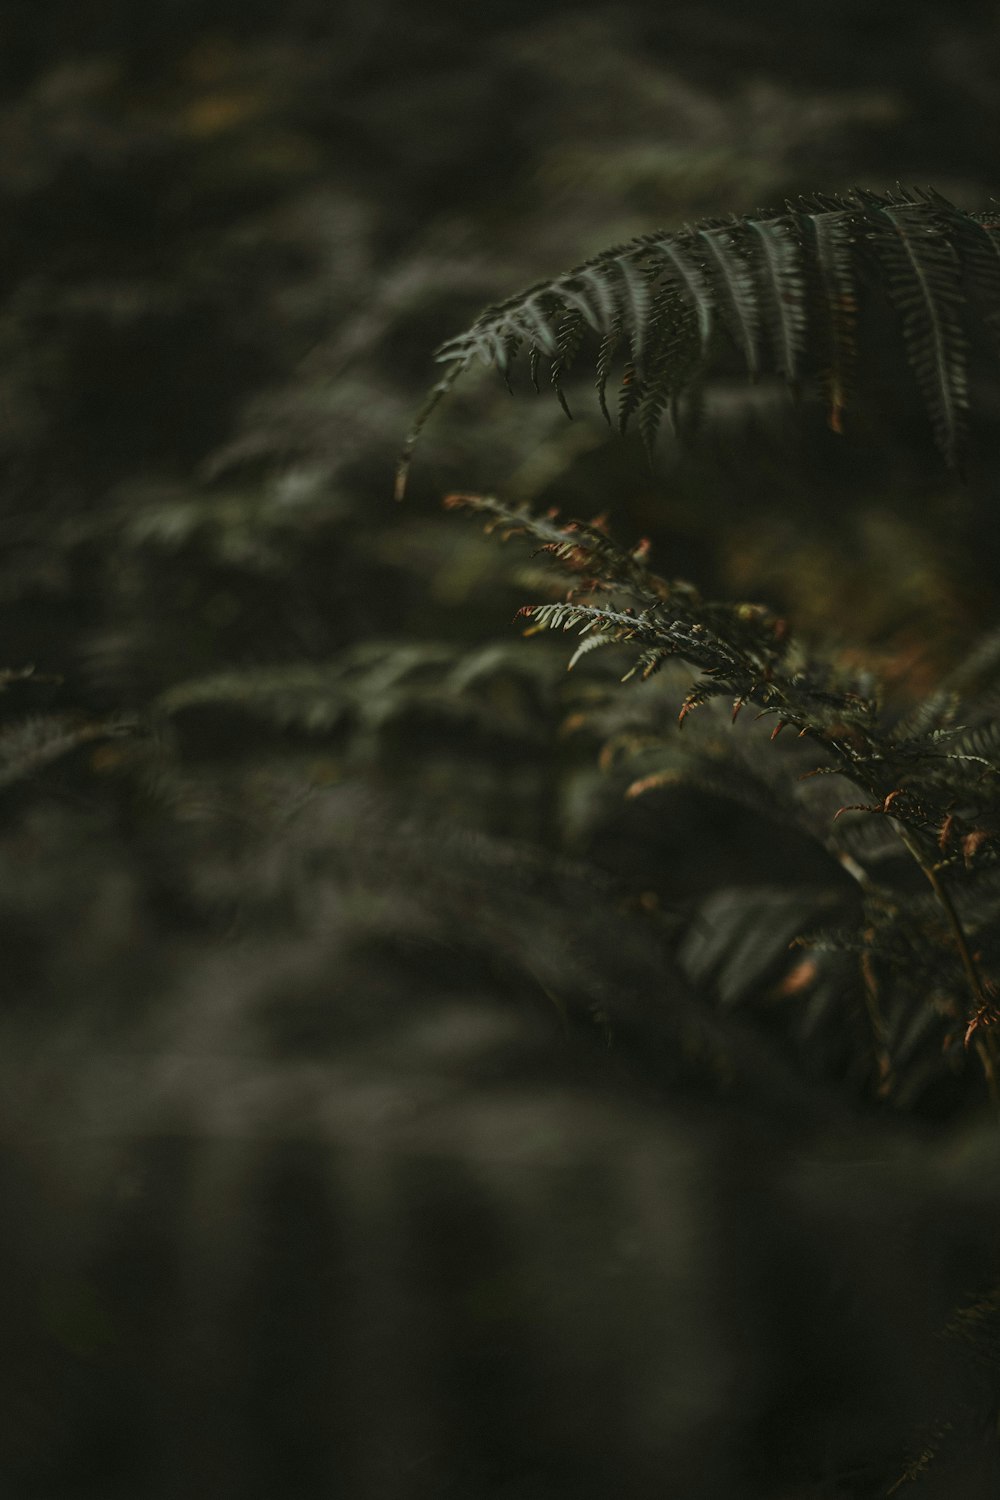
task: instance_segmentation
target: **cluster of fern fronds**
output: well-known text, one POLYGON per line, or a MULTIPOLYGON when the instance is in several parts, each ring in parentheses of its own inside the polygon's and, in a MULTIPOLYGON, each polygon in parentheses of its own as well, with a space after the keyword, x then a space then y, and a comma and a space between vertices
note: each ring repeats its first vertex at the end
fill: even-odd
MULTIPOLYGON (((559 629, 579 637, 570 666, 599 648, 616 647, 631 656, 623 680, 647 680, 671 663, 696 672, 675 700, 677 726, 670 725, 662 692, 643 709, 622 713, 607 696, 589 711, 606 733, 605 763, 632 766, 627 793, 636 798, 685 782, 735 800, 816 842, 856 888, 813 893, 820 930, 784 931, 790 911, 809 912, 800 891, 776 920, 786 962, 771 994, 814 1014, 819 1004, 843 1032, 860 1013, 867 1029, 870 1092, 905 1105, 942 1069, 960 1071, 967 1050, 973 1047, 996 1094, 994 1025, 1000 1017, 1000 953, 993 915, 1000 888, 1000 735, 993 717, 1000 667, 1000 636, 991 637, 943 686, 901 716, 883 706, 873 676, 809 654, 775 613, 760 605, 708 602, 687 582, 667 581, 650 568, 648 543, 626 550, 609 537, 603 522, 565 522, 479 496, 455 495, 446 504, 486 516, 488 528, 529 537, 569 582, 560 597, 522 607, 528 633, 559 629), (721 732, 717 700, 723 700, 734 723, 743 713, 768 723, 763 732, 721 732), (711 729, 686 750, 679 730, 699 708, 711 729)), ((713 916, 724 924, 714 952, 734 945, 747 920, 773 930, 777 911, 746 895, 713 916)), ((721 970, 705 953, 712 946, 693 929, 685 939, 689 969, 720 981, 721 970)), ((759 975, 730 973, 720 988, 731 1001, 759 975)))

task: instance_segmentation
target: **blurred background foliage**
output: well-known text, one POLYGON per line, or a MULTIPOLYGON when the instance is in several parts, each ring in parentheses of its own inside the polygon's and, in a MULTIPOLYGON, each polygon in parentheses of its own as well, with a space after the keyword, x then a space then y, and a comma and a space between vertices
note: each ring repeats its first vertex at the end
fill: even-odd
MULTIPOLYGON (((995 187, 1000 29, 993 5, 845 1, 833 10, 712 4, 322 3, 8 1, 0 58, 0 258, 9 271, 0 327, 0 666, 0 918, 8 979, 4 1070, 12 1218, 3 1251, 12 1310, 5 1494, 37 1497, 219 1495, 551 1498, 662 1493, 783 1497, 883 1493, 897 1455, 931 1440, 943 1378, 911 1373, 958 1301, 993 1275, 992 1141, 962 1088, 880 1101, 861 1014, 828 995, 800 1014, 787 938, 839 895, 815 853, 702 788, 628 803, 621 769, 597 752, 616 715, 605 676, 509 626, 538 568, 439 507, 448 490, 473 489, 610 522, 623 541, 649 536, 656 566, 715 597, 760 599, 787 615, 810 643, 876 667, 901 706, 924 692, 999 615, 997 392, 981 391, 979 444, 965 484, 945 471, 876 342, 864 361, 876 402, 839 437, 769 388, 721 381, 699 442, 662 440, 656 463, 607 432, 586 392, 568 424, 556 405, 485 376, 434 418, 402 508, 391 501, 393 461, 432 372, 431 350, 490 302, 635 233, 778 203, 798 191, 930 182, 965 208, 985 207, 995 187), (835 1120, 858 1157, 887 1152, 891 1186, 806 1182, 780 1153, 835 1120), (650 1014, 634 997, 707 984, 729 1013, 753 990, 758 1028, 650 1014), (364 1184, 351 1152, 370 1134, 389 1163, 420 1158, 398 1191, 364 1184), (719 1248, 756 1200, 729 1163, 732 1142, 751 1140, 762 1187, 760 1227, 719 1248), (407 1145, 385 1098, 431 1112, 423 1147, 407 1145), (636 1263, 638 1288, 590 1305, 592 1280, 636 1263), (933 1148, 921 1131, 972 1108, 969 1138, 933 1148), (712 948, 712 913, 735 908, 739 929, 727 953, 712 948), (316 1152, 336 1139, 340 1225, 316 1152), (811 1303, 810 1265, 828 1298, 801 1328, 787 1309, 811 1303), (552 1177, 566 1227, 554 1229, 537 1196, 552 1177), (506 1365, 498 1372, 479 1346, 499 1321, 506 1365), (695 1387, 661 1362, 673 1334, 695 1387), (599 1395, 628 1369, 627 1392, 609 1413, 599 1395), (368 1322, 340 1306, 359 1275, 368 1322), (424 1386, 435 1391, 433 1440, 417 1411, 424 1386), (238 1288, 222 1314, 213 1298, 235 1264, 238 1288), (360 1349, 375 1373, 346 1397, 360 1349), (444 1030, 411 1037, 414 1006, 444 1030), (332 1374, 322 1351, 348 1327, 332 1374), (677 1312, 689 1288, 706 1322, 677 1312), (600 1195, 626 1162, 631 1186, 600 1195)), ((959 1447, 945 1484, 991 1494, 993 1450, 959 1447)))

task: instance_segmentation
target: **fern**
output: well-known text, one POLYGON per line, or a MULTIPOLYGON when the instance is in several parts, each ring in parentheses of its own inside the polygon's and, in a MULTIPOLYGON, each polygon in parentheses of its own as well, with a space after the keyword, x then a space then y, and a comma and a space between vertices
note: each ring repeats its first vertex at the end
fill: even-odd
POLYGON ((902 195, 896 199, 861 193, 862 201, 870 208, 873 220, 869 235, 882 269, 884 286, 900 317, 907 353, 927 409, 939 449, 951 467, 958 467, 965 444, 965 422, 967 407, 967 341, 961 320, 965 298, 959 257, 945 230, 948 223, 934 203, 916 202, 902 195))
POLYGON ((990 215, 965 213, 933 190, 880 194, 859 188, 850 195, 801 198, 779 209, 636 238, 485 310, 470 328, 441 345, 436 357, 449 367, 413 424, 397 469, 397 495, 404 492, 411 454, 432 411, 463 374, 478 361, 498 368, 508 381, 519 350, 526 350, 533 378, 541 360, 549 360, 551 383, 565 407, 562 382, 590 329, 599 341, 595 366, 599 405, 611 422, 606 390, 620 349, 626 352, 618 425, 624 430, 637 409, 647 444, 654 440, 663 408, 687 393, 694 395, 720 348, 719 329, 742 359, 751 378, 772 370, 795 391, 809 379, 824 388, 830 424, 839 433, 852 392, 859 320, 867 315, 861 290, 879 288, 898 315, 904 345, 938 450, 950 466, 960 468, 968 441, 968 359, 972 328, 983 323, 1000 352, 1000 231, 990 215))
MULTIPOLYGON (((630 797, 643 796, 683 781, 737 801, 817 842, 856 883, 855 924, 835 939, 808 933, 809 976, 789 958, 786 979, 797 990, 829 996, 836 988, 845 1000, 842 954, 855 955, 855 1002, 867 1019, 867 1037, 855 1042, 854 1060, 868 1054, 873 1091, 907 1105, 973 1042, 994 1095, 1000 1100, 993 1026, 1000 1021, 1000 945, 995 938, 993 876, 1000 876, 1000 741, 979 700, 959 691, 974 680, 990 682, 996 649, 992 641, 909 716, 893 723, 868 676, 849 676, 807 656, 783 623, 761 605, 706 602, 690 584, 662 579, 651 570, 645 544, 628 552, 597 526, 537 516, 486 497, 455 496, 447 503, 486 515, 489 529, 530 536, 571 582, 563 598, 522 607, 529 634, 557 630, 584 637, 569 663, 574 666, 595 642, 628 649, 633 659, 622 680, 651 678, 667 661, 696 670, 685 692, 673 676, 669 689, 679 697, 679 723, 723 700, 734 723, 746 708, 771 724, 770 733, 744 734, 727 748, 714 716, 710 736, 689 749, 663 731, 661 698, 646 721, 637 713, 607 741, 605 764, 640 757, 627 789, 630 797), (916 892, 885 873, 886 855, 894 850, 914 861, 927 882, 916 892), (796 756, 789 763, 780 732, 795 729, 796 756), (959 706, 969 721, 965 727, 953 721, 959 706), (825 983, 832 953, 834 983, 825 983)), ((684 961, 695 976, 712 971, 714 946, 744 945, 742 932, 714 914, 709 949, 697 922, 690 930, 684 961)), ((829 894, 790 891, 787 906, 807 914, 825 904, 829 894)), ((755 989, 757 961, 726 980, 727 995, 755 989)), ((742 899, 724 910, 745 911, 742 899)))

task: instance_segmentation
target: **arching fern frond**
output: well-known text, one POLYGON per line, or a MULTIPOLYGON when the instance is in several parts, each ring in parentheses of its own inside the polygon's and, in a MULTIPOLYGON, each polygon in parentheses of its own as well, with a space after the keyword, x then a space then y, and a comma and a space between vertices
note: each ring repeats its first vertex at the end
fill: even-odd
POLYGON ((624 431, 635 414, 645 443, 653 445, 664 410, 697 388, 727 342, 741 357, 751 378, 771 371, 796 391, 810 379, 825 391, 831 428, 839 432, 852 389, 858 327, 869 315, 864 290, 879 290, 899 319, 902 342, 938 448, 951 467, 961 466, 968 428, 968 355, 974 327, 984 329, 995 354, 1000 354, 1000 224, 993 215, 965 213, 932 189, 881 195, 860 188, 847 196, 818 195, 729 221, 709 220, 679 231, 648 234, 603 252, 578 267, 486 309, 469 329, 444 343, 435 356, 449 367, 415 421, 398 468, 396 494, 402 494, 413 449, 432 410, 469 367, 478 362, 497 367, 506 378, 523 350, 535 385, 539 364, 547 360, 552 386, 565 408, 562 381, 589 334, 598 344, 594 364, 600 407, 611 422, 607 389, 619 358, 625 366, 618 402, 618 424, 624 431))
POLYGON ((812 241, 812 254, 806 256, 807 273, 818 286, 812 300, 821 313, 818 323, 816 349, 825 391, 831 429, 842 432, 842 415, 853 389, 856 352, 857 290, 852 251, 853 226, 850 215, 834 200, 816 199, 812 212, 804 203, 799 222, 804 236, 812 241))
POLYGON ((961 322, 965 300, 960 259, 946 231, 947 222, 932 205, 903 198, 881 198, 872 193, 860 192, 873 217, 869 235, 882 268, 885 290, 900 316, 906 350, 932 424, 936 443, 949 465, 958 467, 964 445, 967 406, 967 339, 961 322))
POLYGON ((748 228, 757 238, 758 279, 762 295, 763 311, 771 342, 776 369, 794 386, 798 383, 800 364, 806 342, 806 291, 802 249, 797 240, 794 221, 780 218, 772 220, 748 220, 748 228))
POLYGON ((750 376, 756 376, 759 369, 759 321, 750 264, 741 250, 739 238, 724 226, 713 225, 697 231, 697 245, 706 256, 706 265, 717 293, 722 320, 733 342, 742 351, 750 376))

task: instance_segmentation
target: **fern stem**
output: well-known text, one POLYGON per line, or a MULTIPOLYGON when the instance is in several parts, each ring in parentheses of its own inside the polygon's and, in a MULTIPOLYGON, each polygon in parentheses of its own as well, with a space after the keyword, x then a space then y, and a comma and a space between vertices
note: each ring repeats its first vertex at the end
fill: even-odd
POLYGON ((984 1006, 987 1002, 981 979, 957 911, 950 894, 934 867, 927 863, 910 835, 904 832, 903 841, 913 855, 932 887, 939 902, 946 914, 972 995, 977 1007, 984 1006))
MULTIPOLYGON (((990 1009, 979 972, 958 913, 951 895, 934 866, 928 863, 918 845, 906 828, 899 821, 893 820, 902 841, 929 882, 947 918, 977 1012, 990 1009)), ((1000 1113, 1000 1085, 998 1081, 997 1050, 993 1036, 987 1031, 985 1036, 974 1036, 975 1049, 982 1065, 991 1101, 995 1109, 1000 1113)))

